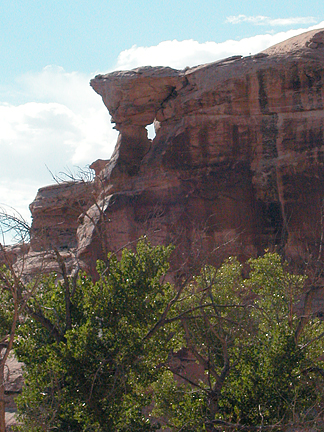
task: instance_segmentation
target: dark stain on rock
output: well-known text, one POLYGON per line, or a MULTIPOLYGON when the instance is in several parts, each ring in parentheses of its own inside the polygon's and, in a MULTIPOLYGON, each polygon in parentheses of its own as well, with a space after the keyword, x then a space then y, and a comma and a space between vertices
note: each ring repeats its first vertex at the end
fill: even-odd
POLYGON ((290 119, 285 119, 287 120, 284 120, 282 129, 283 131, 283 135, 282 146, 285 151, 295 151, 296 149, 296 139, 297 141, 296 132, 296 123, 294 120, 290 119))
POLYGON ((262 143, 262 159, 260 162, 260 167, 262 174, 260 177, 260 182, 263 198, 265 202, 276 202, 278 199, 278 190, 276 168, 276 160, 278 156, 277 145, 278 128, 277 125, 278 117, 276 113, 270 116, 264 116, 261 123, 262 143))
POLYGON ((150 142, 147 137, 133 136, 125 134, 122 134, 120 143, 119 152, 119 157, 117 163, 118 168, 120 172, 126 174, 130 176, 135 176, 139 171, 142 160, 148 151, 150 147, 150 142))
POLYGON ((277 127, 278 118, 278 114, 273 114, 269 116, 265 116, 262 120, 261 127, 262 138, 263 150, 263 157, 267 159, 273 159, 278 157, 277 147, 278 125, 277 127))
POLYGON ((323 109, 322 96, 322 88, 323 84, 322 75, 322 71, 310 66, 306 69, 305 74, 306 79, 305 79, 308 92, 308 98, 312 109, 323 109))
POLYGON ((168 168, 181 170, 190 168, 192 164, 192 159, 190 149, 190 139, 189 135, 187 131, 171 138, 168 143, 166 151, 163 157, 163 165, 168 168))
POLYGON ((323 140, 323 132, 322 128, 316 129, 308 129, 306 127, 302 134, 302 139, 304 146, 303 150, 310 149, 318 148, 322 147, 324 143, 323 140))
POLYGON ((234 124, 232 127, 232 140, 233 144, 232 149, 233 159, 235 160, 239 152, 239 145, 240 147, 239 139, 239 132, 238 125, 234 124))
POLYGON ((297 65, 294 65, 291 69, 290 74, 291 78, 290 79, 290 87, 293 92, 292 99, 293 97, 293 107, 296 111, 300 111, 303 110, 303 109, 300 92, 301 88, 301 81, 297 65))
POLYGON ((301 88, 301 82, 298 74, 298 70, 297 67, 292 68, 291 83, 292 88, 295 92, 299 91, 301 88))
POLYGON ((259 84, 259 101, 260 109, 263 114, 267 114, 269 112, 268 103, 268 99, 265 87, 264 71, 258 71, 257 75, 259 84))
POLYGON ((259 228, 260 243, 261 249, 270 244, 278 246, 284 246, 286 239, 286 234, 284 228, 284 221, 280 202, 264 202, 260 200, 257 200, 256 205, 257 216, 259 228))
POLYGON ((310 121, 304 118, 296 123, 296 121, 289 119, 284 121, 282 131, 283 129, 283 137, 282 144, 285 151, 292 151, 296 153, 304 153, 305 151, 312 152, 315 148, 318 151, 323 147, 324 143, 323 126, 322 122, 315 126, 315 124, 310 125, 310 121))
POLYGON ((201 153, 201 162, 205 165, 209 164, 208 163, 209 156, 208 149, 208 128, 206 125, 199 130, 198 137, 199 145, 201 153))

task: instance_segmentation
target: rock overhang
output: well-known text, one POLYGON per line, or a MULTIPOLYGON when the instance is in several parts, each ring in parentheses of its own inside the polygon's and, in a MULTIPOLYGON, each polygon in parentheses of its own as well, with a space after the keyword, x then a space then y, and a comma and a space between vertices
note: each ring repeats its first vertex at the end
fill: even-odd
POLYGON ((128 71, 119 71, 96 76, 90 84, 102 98, 120 133, 112 159, 96 164, 95 198, 106 204, 102 216, 94 206, 88 209, 98 226, 92 228, 90 218, 84 218, 76 231, 79 256, 89 263, 102 256, 100 241, 106 243, 107 249, 116 250, 145 234, 155 242, 178 244, 178 258, 203 254, 213 263, 218 263, 225 255, 234 254, 244 257, 260 253, 267 247, 274 245, 292 256, 302 255, 317 248, 320 235, 321 205, 324 194, 324 118, 323 104, 324 60, 323 29, 318 29, 296 37, 270 48, 259 54, 247 57, 235 56, 212 63, 179 70, 166 67, 143 67, 128 71), (160 125, 153 142, 147 138, 145 127, 155 121, 160 125), (98 232, 102 232, 103 239, 98 240, 98 232), (214 252, 223 246, 223 253, 214 252))

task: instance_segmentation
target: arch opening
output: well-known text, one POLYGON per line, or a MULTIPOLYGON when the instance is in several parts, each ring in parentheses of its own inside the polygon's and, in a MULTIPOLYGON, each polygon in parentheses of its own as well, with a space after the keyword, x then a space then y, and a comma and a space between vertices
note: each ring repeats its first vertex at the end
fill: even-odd
POLYGON ((148 139, 153 140, 154 140, 154 139, 156 135, 155 127, 154 122, 146 126, 147 134, 148 139))

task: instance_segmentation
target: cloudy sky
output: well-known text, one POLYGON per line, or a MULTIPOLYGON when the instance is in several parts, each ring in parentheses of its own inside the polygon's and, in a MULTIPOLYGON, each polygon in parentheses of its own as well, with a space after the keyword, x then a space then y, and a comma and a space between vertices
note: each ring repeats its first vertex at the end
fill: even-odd
POLYGON ((260 51, 274 44, 308 30, 324 27, 324 0, 314 0, 310 3, 300 0, 272 0, 268 2, 256 0, 204 0, 98 0, 94 2, 83 0, 0 0, 0 174, 0 205, 8 205, 18 210, 25 218, 29 218, 28 205, 34 198, 39 187, 52 183, 51 173, 58 175, 75 167, 85 167, 98 158, 110 158, 117 136, 110 123, 110 117, 100 98, 89 86, 89 81, 94 75, 120 69, 129 69, 143 65, 165 65, 178 68, 209 62, 236 54, 249 55, 260 51))

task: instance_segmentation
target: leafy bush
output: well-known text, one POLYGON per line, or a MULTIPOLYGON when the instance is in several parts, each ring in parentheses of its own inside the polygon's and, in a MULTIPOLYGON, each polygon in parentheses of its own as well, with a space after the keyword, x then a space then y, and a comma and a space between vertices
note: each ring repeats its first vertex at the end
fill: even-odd
POLYGON ((98 263, 99 281, 94 283, 86 274, 57 283, 54 275, 43 279, 42 288, 30 301, 30 309, 44 317, 42 322, 28 315, 20 327, 16 347, 17 356, 25 363, 25 387, 18 401, 21 423, 19 431, 118 431, 152 431, 162 427, 177 431, 194 432, 236 430, 283 430, 287 425, 308 424, 321 431, 323 403, 323 322, 313 315, 297 315, 296 307, 307 282, 305 277, 290 273, 278 254, 267 253, 262 257, 248 261, 249 275, 244 278, 242 265, 234 258, 230 258, 218 269, 208 266, 177 292, 165 279, 172 247, 153 246, 141 240, 135 252, 125 249, 119 261, 113 254, 108 257, 108 264, 98 263), (181 348, 186 348, 200 373, 190 375, 183 364, 172 361, 181 348))
POLYGON ((102 262, 98 263, 99 281, 95 283, 84 274, 79 277, 74 288, 70 285, 71 315, 71 328, 67 328, 66 309, 63 283, 55 283, 55 276, 45 278, 42 288, 32 301, 33 308, 42 310, 44 317, 52 323, 61 335, 61 339, 55 338, 51 332, 32 317, 28 317, 20 328, 16 349, 19 359, 25 363, 25 388, 18 402, 21 424, 18 429, 24 431, 58 430, 63 431, 137 431, 153 430, 141 410, 142 406, 150 405, 152 396, 144 390, 160 373, 156 365, 163 361, 174 344, 172 339, 162 326, 149 338, 145 338, 155 325, 174 293, 171 284, 160 282, 168 268, 168 261, 172 248, 153 247, 144 242, 139 242, 136 253, 125 249, 120 260, 113 255, 109 256, 109 268, 102 262))

